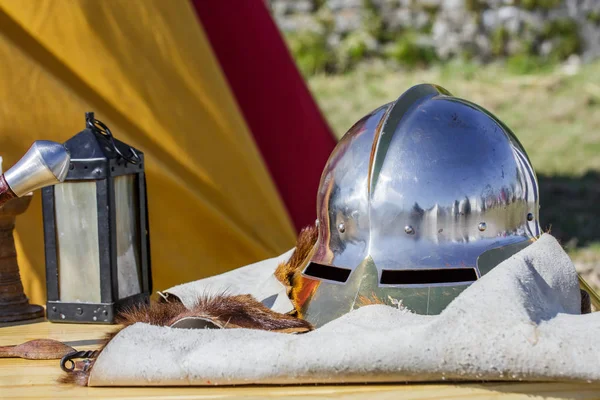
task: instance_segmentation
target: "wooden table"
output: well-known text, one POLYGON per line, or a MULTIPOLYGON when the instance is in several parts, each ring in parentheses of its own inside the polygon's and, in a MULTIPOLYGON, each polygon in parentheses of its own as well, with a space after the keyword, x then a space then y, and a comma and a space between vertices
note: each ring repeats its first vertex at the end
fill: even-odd
MULTIPOLYGON (((58 360, 46 361, 39 361, 16 359, 0 359, 0 399, 17 398, 74 398, 78 397, 93 398, 162 398, 185 399, 189 398, 216 399, 242 398, 247 399, 282 398, 305 399, 311 398, 352 399, 507 399, 525 398, 533 395, 550 398, 600 399, 600 384, 532 383, 442 384, 353 385, 319 386, 273 386, 194 388, 181 387, 177 388, 89 388, 66 385, 56 383, 57 378, 63 373, 60 369, 58 360)), ((44 321, 36 321, 27 323, 0 325, 0 345, 18 344, 33 339, 48 338, 63 341, 78 349, 94 348, 99 338, 116 327, 101 325, 54 324, 44 321)))

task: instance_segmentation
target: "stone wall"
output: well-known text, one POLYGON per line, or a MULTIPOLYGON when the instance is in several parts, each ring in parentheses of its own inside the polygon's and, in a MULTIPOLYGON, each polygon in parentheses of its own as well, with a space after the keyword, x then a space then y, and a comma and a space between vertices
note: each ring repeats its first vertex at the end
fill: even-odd
POLYGON ((574 55, 586 61, 600 56, 600 0, 267 0, 277 23, 284 33, 300 67, 307 73, 322 70, 344 70, 363 60, 376 58, 411 66, 454 58, 473 59, 484 62, 500 58, 514 60, 535 60, 539 62, 560 62, 574 55))

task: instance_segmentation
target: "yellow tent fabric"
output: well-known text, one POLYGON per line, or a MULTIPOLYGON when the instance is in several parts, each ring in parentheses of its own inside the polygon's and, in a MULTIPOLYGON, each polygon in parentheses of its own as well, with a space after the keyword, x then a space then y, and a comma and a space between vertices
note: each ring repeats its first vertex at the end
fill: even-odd
MULTIPOLYGON (((260 259, 280 253, 294 245, 295 234, 289 218, 224 78, 189 1, 141 0, 78 0, 60 1, 46 0, 26 1, 0 0, 0 132, 0 152, 6 169, 19 159, 34 140, 45 139, 63 142, 84 128, 84 112, 91 111, 110 127, 116 137, 145 152, 149 202, 154 289, 159 290, 180 283, 211 275, 260 259)), ((17 220, 16 234, 18 257, 26 293, 34 303, 45 303, 45 269, 40 194, 36 193, 29 210, 17 220)))

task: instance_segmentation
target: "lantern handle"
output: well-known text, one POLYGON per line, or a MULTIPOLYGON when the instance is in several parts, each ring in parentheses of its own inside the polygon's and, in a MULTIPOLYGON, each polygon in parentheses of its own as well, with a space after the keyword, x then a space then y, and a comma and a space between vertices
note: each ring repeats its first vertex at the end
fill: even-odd
POLYGON ((116 143, 113 135, 109 128, 102 122, 96 119, 93 112, 86 112, 86 127, 96 133, 108 140, 113 150, 122 158, 128 162, 135 165, 139 163, 141 159, 137 153, 132 147, 128 146, 131 156, 125 156, 116 145, 116 143))

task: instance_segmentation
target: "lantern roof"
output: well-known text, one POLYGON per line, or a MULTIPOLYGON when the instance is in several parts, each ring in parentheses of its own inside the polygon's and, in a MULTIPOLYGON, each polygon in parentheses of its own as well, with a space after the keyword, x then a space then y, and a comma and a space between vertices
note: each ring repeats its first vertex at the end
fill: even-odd
POLYGON ((75 161, 95 159, 118 159, 122 157, 114 150, 114 145, 123 154, 128 154, 132 148, 138 154, 142 153, 131 146, 124 143, 113 137, 110 138, 104 135, 95 132, 88 128, 86 128, 65 142, 65 146, 69 152, 72 160, 75 161))
POLYGON ((143 153, 131 146, 114 138, 109 131, 108 135, 92 129, 86 128, 68 140, 64 144, 70 155, 71 161, 66 180, 106 179, 111 176, 117 176, 143 172, 143 153))

